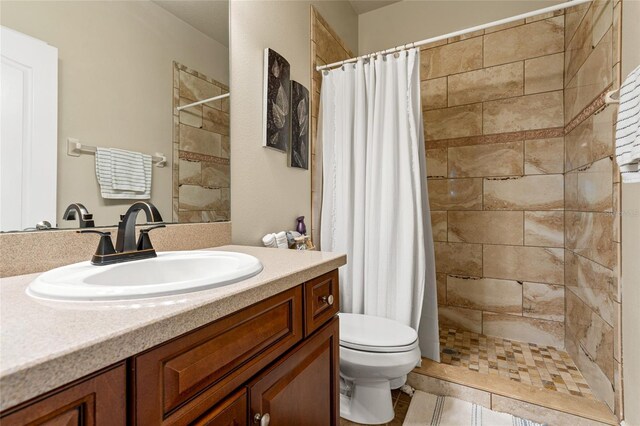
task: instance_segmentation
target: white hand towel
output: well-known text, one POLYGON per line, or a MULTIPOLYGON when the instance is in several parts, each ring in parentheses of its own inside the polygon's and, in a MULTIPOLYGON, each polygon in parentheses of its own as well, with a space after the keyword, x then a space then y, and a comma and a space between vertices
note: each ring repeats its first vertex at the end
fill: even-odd
POLYGON ((102 197, 108 199, 149 199, 151 195, 152 163, 152 157, 149 155, 116 149, 102 148, 96 148, 96 174, 100 187, 102 197))
POLYGON ((616 157, 620 170, 623 183, 640 182, 640 66, 633 71, 629 75, 624 81, 620 90, 620 100, 616 130, 616 157))
POLYGON ((277 248, 276 238, 275 234, 271 233, 270 234, 266 234, 262 239, 263 244, 265 247, 272 248, 277 248))
POLYGON ((285 231, 282 231, 275 234, 277 246, 278 248, 282 248, 287 249, 288 247, 288 242, 285 231))

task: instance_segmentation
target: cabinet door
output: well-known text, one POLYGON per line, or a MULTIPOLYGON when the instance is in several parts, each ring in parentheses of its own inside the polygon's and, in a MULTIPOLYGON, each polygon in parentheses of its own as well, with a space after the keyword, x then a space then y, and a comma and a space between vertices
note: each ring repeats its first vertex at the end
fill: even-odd
POLYGON ((121 365, 40 397, 35 401, 26 403, 1 415, 0 422, 3 426, 16 425, 81 426, 104 425, 114 426, 126 424, 126 373, 124 365, 121 365))
POLYGON ((247 426, 247 392, 244 388, 239 391, 215 407, 192 424, 194 426, 247 426))
POLYGON ((260 425, 260 418, 268 417, 270 422, 263 421, 262 426, 266 423, 277 426, 291 425, 320 426, 339 425, 339 357, 338 318, 336 317, 293 350, 281 360, 261 374, 249 384, 250 406, 250 422, 260 425))

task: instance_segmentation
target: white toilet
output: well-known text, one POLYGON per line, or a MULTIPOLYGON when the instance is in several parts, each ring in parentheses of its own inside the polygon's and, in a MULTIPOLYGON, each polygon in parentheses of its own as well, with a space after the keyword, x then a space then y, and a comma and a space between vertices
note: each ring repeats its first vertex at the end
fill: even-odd
POLYGON ((341 378, 340 401, 340 416, 350 421, 365 424, 382 424, 393 420, 394 414, 390 390, 401 387, 405 383, 407 374, 416 366, 421 356, 418 344, 418 337, 416 331, 410 327, 393 320, 367 315, 340 313, 340 374, 341 378))

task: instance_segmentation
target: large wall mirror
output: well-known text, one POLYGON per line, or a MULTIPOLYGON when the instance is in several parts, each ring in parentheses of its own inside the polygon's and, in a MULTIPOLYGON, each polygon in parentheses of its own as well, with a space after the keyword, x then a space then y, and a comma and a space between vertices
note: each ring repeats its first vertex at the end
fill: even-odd
POLYGON ((0 232, 31 230, 49 223, 53 229, 80 227, 79 214, 64 214, 69 205, 80 202, 93 217, 83 225, 108 226, 116 224, 129 205, 137 201, 151 202, 158 208, 165 222, 209 222, 230 220, 229 41, 227 0, 55 1, 4 1, 0 3, 1 46, 2 66, 0 163, 0 232))

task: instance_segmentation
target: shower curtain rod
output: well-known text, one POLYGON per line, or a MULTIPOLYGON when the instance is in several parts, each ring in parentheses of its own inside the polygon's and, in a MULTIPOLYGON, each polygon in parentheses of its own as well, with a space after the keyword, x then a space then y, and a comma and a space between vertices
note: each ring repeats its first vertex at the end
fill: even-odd
POLYGON ((355 62, 360 59, 369 58, 381 54, 385 54, 397 52, 403 50, 421 46, 453 37, 467 34, 496 26, 513 22, 535 16, 568 8, 574 6, 593 1, 591 0, 572 0, 566 2, 529 12, 521 14, 469 28, 430 38, 423 40, 402 45, 392 48, 368 54, 329 64, 315 67, 317 71, 340 66, 344 64, 355 62))

